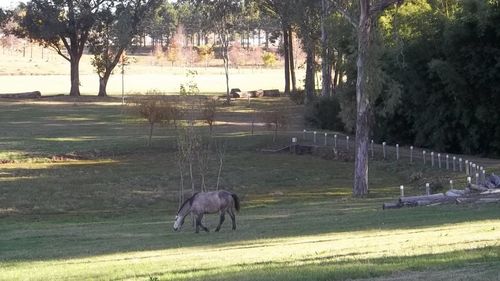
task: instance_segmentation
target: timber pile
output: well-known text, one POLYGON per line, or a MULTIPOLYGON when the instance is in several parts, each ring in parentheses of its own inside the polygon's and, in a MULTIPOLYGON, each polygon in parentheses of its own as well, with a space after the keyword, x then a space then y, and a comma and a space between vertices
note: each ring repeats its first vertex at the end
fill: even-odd
POLYGON ((11 98, 26 99, 30 99, 37 98, 35 99, 41 98, 41 94, 40 91, 34 91, 32 92, 14 93, 12 93, 0 94, 0 98, 11 98))
POLYGON ((500 177, 492 174, 483 183, 478 185, 474 184, 469 184, 464 190, 451 189, 445 193, 430 194, 430 195, 400 197, 398 201, 386 203, 383 204, 383 209, 392 209, 406 207, 411 207, 435 205, 448 204, 481 203, 496 203, 500 202, 500 177))

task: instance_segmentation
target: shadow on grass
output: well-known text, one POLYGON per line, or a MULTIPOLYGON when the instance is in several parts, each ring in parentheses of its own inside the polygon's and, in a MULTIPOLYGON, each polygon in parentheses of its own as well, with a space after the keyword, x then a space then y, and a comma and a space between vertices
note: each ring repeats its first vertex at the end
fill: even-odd
MULTIPOLYGON (((289 202, 283 201, 271 204, 267 207, 254 209, 245 209, 245 201, 241 213, 237 215, 238 230, 231 232, 229 223, 225 223, 220 233, 206 233, 194 234, 193 229, 187 221, 181 233, 172 232, 172 221, 167 210, 156 208, 134 212, 130 210, 124 215, 119 212, 108 214, 103 213, 69 214, 62 216, 24 217, 21 221, 17 218, 7 218, 0 220, 0 261, 28 261, 90 257, 98 255, 189 247, 216 247, 220 246, 253 247, 262 239, 274 239, 358 231, 424 228, 464 222, 498 219, 498 205, 476 206, 449 206, 391 211, 377 210, 374 201, 357 201, 340 203, 341 199, 334 199, 309 205, 305 202, 289 202)), ((217 216, 207 216, 207 224, 212 230, 217 222, 217 216)))
MULTIPOLYGON (((357 258, 351 257, 347 254, 287 261, 274 261, 238 264, 230 267, 216 267, 196 268, 188 270, 170 270, 158 271, 142 275, 127 276, 131 278, 145 278, 151 276, 158 276, 163 280, 192 280, 193 278, 201 280, 312 280, 337 280, 373 278, 390 275, 396 272, 438 270, 442 274, 452 269, 468 267, 472 270, 479 270, 474 275, 481 280, 492 280, 497 276, 500 269, 498 262, 500 258, 500 247, 486 247, 477 249, 455 251, 443 253, 408 256, 404 255, 378 258, 357 258), (480 272, 481 266, 477 267, 479 263, 483 264, 488 270, 480 272)), ((440 280, 455 280, 453 276, 440 280)), ((407 277, 397 280, 409 280, 407 277)))

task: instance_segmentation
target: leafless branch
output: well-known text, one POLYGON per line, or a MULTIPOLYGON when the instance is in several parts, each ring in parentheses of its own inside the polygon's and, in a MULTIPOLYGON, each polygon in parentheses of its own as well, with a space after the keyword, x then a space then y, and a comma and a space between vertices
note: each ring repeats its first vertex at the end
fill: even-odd
POLYGON ((350 15, 347 10, 340 6, 338 2, 336 1, 332 1, 331 4, 330 9, 337 12, 342 15, 342 17, 348 21, 354 28, 358 28, 358 24, 357 20, 350 15))
POLYGON ((371 5, 370 10, 370 15, 376 15, 382 12, 389 7, 393 5, 398 5, 398 6, 403 4, 404 0, 386 0, 378 2, 375 4, 371 5))

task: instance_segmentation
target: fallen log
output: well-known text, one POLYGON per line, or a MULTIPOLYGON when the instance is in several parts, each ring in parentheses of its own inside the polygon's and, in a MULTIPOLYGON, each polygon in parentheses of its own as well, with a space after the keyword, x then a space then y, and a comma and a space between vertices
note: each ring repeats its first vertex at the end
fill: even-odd
POLYGON ((414 196, 401 197, 400 196, 399 201, 403 203, 408 202, 415 202, 419 200, 437 200, 441 199, 445 197, 445 194, 441 193, 437 193, 437 194, 426 195, 414 196))
POLYGON ((41 94, 40 91, 35 91, 31 92, 13 93, 0 94, 0 98, 11 98, 28 99, 37 98, 41 98, 41 94))
POLYGON ((469 187, 472 190, 482 192, 489 190, 489 189, 483 186, 474 184, 469 184, 468 188, 469 187))
POLYGON ((446 196, 446 195, 442 193, 437 193, 439 194, 435 194, 418 196, 400 197, 399 201, 401 205, 408 206, 424 206, 439 203, 445 203, 452 202, 454 201, 455 197, 446 196))
POLYGON ((500 189, 489 189, 489 190, 481 192, 480 194, 482 195, 493 194, 500 194, 500 189))
POLYGON ((386 209, 397 209, 402 207, 402 205, 398 202, 391 202, 389 203, 383 203, 383 207, 384 211, 386 209))
POLYGON ((464 190, 451 189, 449 190, 445 193, 446 196, 453 197, 460 197, 465 195, 466 191, 464 190))

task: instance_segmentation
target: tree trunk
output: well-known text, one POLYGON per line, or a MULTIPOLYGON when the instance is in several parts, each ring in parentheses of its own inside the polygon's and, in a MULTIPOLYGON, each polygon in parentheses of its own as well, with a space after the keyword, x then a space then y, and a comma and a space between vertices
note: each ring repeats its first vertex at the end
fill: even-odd
POLYGON ((314 100, 315 95, 314 62, 314 47, 312 44, 308 44, 306 48, 306 76, 305 81, 306 101, 304 102, 308 103, 314 100))
POLYGON ((289 50, 289 45, 288 30, 287 25, 283 23, 282 25, 283 39, 284 62, 285 85, 284 95, 289 95, 290 93, 290 71, 289 50))
POLYGON ((226 36, 225 39, 221 38, 221 39, 225 41, 222 42, 223 54, 223 60, 225 73, 226 83, 226 101, 229 106, 231 99, 229 85, 229 60, 228 55, 229 43, 228 41, 229 39, 227 35, 224 36, 226 36))
POLYGON ((325 97, 329 97, 331 92, 332 78, 331 71, 332 73, 331 52, 328 43, 328 33, 327 33, 325 23, 327 15, 327 9, 328 9, 327 5, 326 0, 322 0, 321 25, 321 47, 322 55, 321 53, 322 59, 322 85, 321 96, 325 97))
POLYGON ((289 51, 290 67, 291 81, 292 89, 292 93, 294 93, 295 94, 297 90, 296 84, 295 65, 294 59, 293 44, 293 33, 290 25, 289 28, 289 35, 288 33, 289 41, 289 51))
POLYGON ((269 34, 267 30, 265 30, 265 49, 268 50, 269 48, 269 34))
POLYGON ((334 70, 334 74, 333 78, 332 89, 333 94, 335 94, 336 90, 338 85, 340 85, 340 79, 339 79, 341 75, 341 65, 342 55, 339 53, 338 52, 336 59, 334 70))
POLYGON ((154 128, 154 123, 150 123, 149 137, 148 140, 148 147, 151 147, 152 143, 152 139, 154 128))
POLYGON ((99 88, 98 97, 107 97, 107 89, 106 91, 108 81, 110 76, 110 72, 106 72, 103 77, 99 77, 99 88))
POLYGON ((373 26, 369 11, 369 0, 360 0, 360 16, 358 30, 358 55, 356 64, 357 68, 356 95, 357 105, 355 151, 355 170, 354 175, 353 196, 362 197, 368 195, 368 158, 369 126, 369 118, 370 106, 369 95, 367 92, 367 84, 368 76, 367 66, 368 52, 370 48, 370 42, 371 30, 373 26))
POLYGON ((80 96, 80 92, 79 88, 80 84, 79 79, 79 65, 80 57, 76 58, 74 57, 76 56, 72 56, 70 62, 70 69, 71 67, 70 75, 71 83, 70 96, 71 96, 75 97, 80 96))

